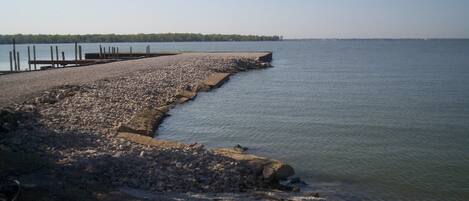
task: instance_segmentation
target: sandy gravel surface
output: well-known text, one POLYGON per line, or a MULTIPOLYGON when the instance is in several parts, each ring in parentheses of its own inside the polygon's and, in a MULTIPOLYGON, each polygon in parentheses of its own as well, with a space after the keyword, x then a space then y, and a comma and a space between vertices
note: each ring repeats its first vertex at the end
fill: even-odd
POLYGON ((128 75, 138 71, 160 68, 180 62, 188 61, 204 57, 230 58, 235 57, 256 58, 265 55, 265 53, 185 53, 178 55, 126 61, 103 64, 80 67, 66 68, 43 71, 27 72, 14 74, 0 75, 0 107, 14 103, 20 103, 33 95, 45 90, 62 85, 69 84, 81 84, 88 83, 103 79, 128 75))

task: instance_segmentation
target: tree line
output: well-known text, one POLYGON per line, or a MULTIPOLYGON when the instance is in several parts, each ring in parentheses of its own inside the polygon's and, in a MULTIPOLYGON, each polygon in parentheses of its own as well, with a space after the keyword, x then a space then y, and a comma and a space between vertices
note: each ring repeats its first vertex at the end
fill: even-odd
POLYGON ((27 44, 50 43, 72 43, 76 42, 81 43, 100 43, 123 42, 181 42, 226 41, 278 41, 283 39, 282 36, 260 36, 256 35, 218 34, 206 34, 184 33, 162 33, 160 34, 126 34, 122 35, 118 34, 97 34, 75 35, 67 35, 27 34, 4 35, 0 35, 0 44, 11 44, 14 38, 17 44, 22 44, 27 43, 27 44))

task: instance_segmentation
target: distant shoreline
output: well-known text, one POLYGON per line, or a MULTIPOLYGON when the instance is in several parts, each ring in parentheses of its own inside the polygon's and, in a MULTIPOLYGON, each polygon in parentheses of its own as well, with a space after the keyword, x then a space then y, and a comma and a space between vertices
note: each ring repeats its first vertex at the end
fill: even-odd
POLYGON ((105 43, 128 42, 198 42, 243 41, 278 41, 283 40, 283 36, 272 36, 250 35, 226 34, 207 34, 185 33, 162 33, 158 34, 96 34, 74 35, 43 34, 24 34, 0 35, 0 44, 12 44, 14 39, 17 44, 32 44, 55 43, 105 43))
MULTIPOLYGON (((421 38, 316 38, 286 39, 282 38, 277 40, 198 40, 176 41, 88 41, 82 42, 78 41, 78 43, 86 44, 87 43, 171 43, 198 42, 202 42, 200 43, 207 42, 270 42, 293 41, 465 41, 469 40, 469 38, 431 38, 427 39, 421 38)), ((56 41, 52 42, 53 41, 39 42, 27 42, 17 41, 16 44, 66 44, 70 44, 75 43, 71 41, 67 42, 56 41)), ((1 41, 2 37, 9 36, 13 35, 0 35, 0 45, 8 45, 12 44, 11 40, 9 42, 1 41)))
POLYGON ((297 39, 284 39, 281 41, 295 41, 314 40, 391 40, 389 41, 398 40, 420 40, 424 41, 433 40, 469 40, 469 38, 299 38, 297 39))

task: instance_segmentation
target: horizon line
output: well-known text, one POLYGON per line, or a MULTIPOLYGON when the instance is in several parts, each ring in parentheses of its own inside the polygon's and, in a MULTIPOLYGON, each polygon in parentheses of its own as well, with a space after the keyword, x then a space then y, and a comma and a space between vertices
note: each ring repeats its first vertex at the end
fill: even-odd
POLYGON ((0 36, 25 35, 80 35, 78 36, 87 35, 137 35, 142 34, 146 35, 155 34, 191 34, 212 35, 229 35, 252 36, 257 36, 272 37, 276 36, 281 37, 285 40, 469 40, 469 37, 286 37, 280 34, 275 34, 271 35, 265 34, 250 34, 228 33, 207 33, 185 32, 163 32, 159 33, 85 33, 81 34, 75 33, 26 33, 2 34, 0 32, 0 36))
POLYGON ((436 37, 426 38, 422 38, 414 37, 416 38, 410 37, 394 37, 396 38, 388 37, 369 37, 371 38, 363 37, 345 37, 343 38, 285 38, 282 40, 469 40, 469 36, 468 38, 448 37, 436 37))

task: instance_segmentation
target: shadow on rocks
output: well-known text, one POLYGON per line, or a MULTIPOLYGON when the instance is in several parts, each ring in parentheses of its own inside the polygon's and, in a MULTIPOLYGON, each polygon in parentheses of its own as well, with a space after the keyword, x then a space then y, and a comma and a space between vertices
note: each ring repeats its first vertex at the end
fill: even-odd
POLYGON ((20 181, 22 189, 19 200, 139 200, 117 190, 122 187, 127 187, 145 190, 152 192, 171 193, 167 195, 191 192, 196 193, 219 192, 242 192, 262 185, 251 170, 238 162, 232 159, 216 155, 199 145, 191 145, 181 148, 151 148, 138 145, 125 141, 116 142, 96 134, 54 130, 40 123, 38 114, 33 110, 5 108, 1 110, 0 155, 0 178, 20 181))
POLYGON ((5 181, 18 180, 21 186, 21 191, 18 200, 94 200, 94 196, 80 186, 74 184, 74 181, 61 177, 62 171, 70 164, 64 163, 60 163, 62 159, 67 157, 67 153, 71 150, 95 146, 95 142, 98 138, 94 135, 83 133, 62 132, 50 130, 38 122, 38 114, 33 110, 24 110, 24 108, 1 108, 0 113, 0 179, 5 181))

